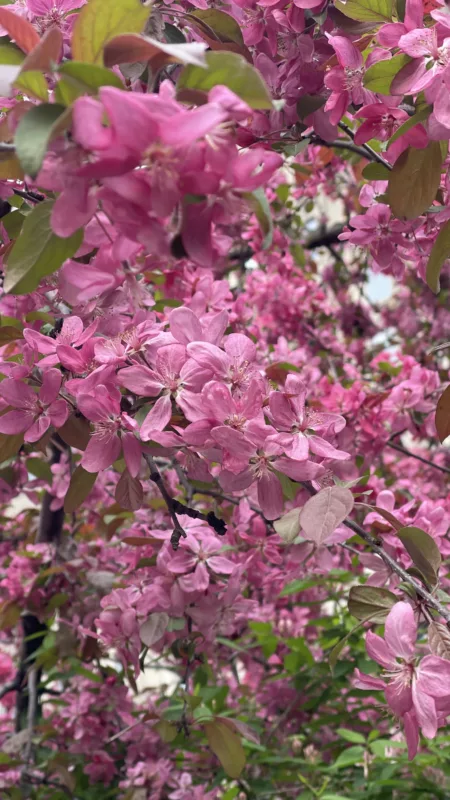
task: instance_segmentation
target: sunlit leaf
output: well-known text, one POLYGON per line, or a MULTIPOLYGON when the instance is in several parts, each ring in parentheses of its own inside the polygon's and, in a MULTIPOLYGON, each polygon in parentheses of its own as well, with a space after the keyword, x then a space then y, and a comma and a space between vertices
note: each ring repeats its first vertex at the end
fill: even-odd
POLYGON ((72 38, 72 55, 74 60, 91 64, 103 64, 103 46, 112 38, 123 33, 140 33, 143 29, 149 15, 149 8, 145 6, 138 0, 90 0, 81 10, 75 21, 72 38))
POLYGON ((84 233, 80 230, 68 238, 64 239, 56 236, 51 229, 50 220, 54 201, 46 201, 38 204, 26 218, 20 234, 13 247, 8 257, 4 285, 4 291, 16 294, 26 294, 36 288, 42 278, 56 271, 67 259, 72 257, 81 245, 84 233))
POLYGON ((220 85, 226 86, 233 91, 251 107, 257 109, 269 109, 273 106, 269 91, 260 73, 241 56, 230 52, 208 52, 206 55, 207 69, 190 65, 185 67, 180 74, 177 84, 177 91, 181 98, 186 91, 193 91, 199 93, 206 93, 215 86, 220 85))

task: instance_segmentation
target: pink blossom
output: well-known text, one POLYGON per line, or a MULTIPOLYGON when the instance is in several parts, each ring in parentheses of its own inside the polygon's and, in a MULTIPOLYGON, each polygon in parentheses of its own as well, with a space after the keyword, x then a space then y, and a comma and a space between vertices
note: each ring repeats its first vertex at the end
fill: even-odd
POLYGON ((435 699, 447 697, 450 693, 449 685, 450 675, 450 662, 438 656, 428 655, 416 663, 415 648, 417 633, 417 626, 411 606, 404 602, 397 602, 386 617, 384 639, 370 631, 366 635, 366 648, 369 656, 379 663, 385 670, 385 679, 373 678, 357 671, 354 685, 358 688, 372 690, 381 689, 385 691, 387 701, 394 714, 405 721, 405 732, 410 760, 417 753, 418 739, 415 720, 425 736, 431 739, 436 736, 438 721, 435 699))
POLYGON ((67 419, 69 411, 66 401, 62 399, 57 399, 60 391, 62 379, 61 373, 55 369, 50 369, 43 373, 41 388, 36 394, 29 385, 11 378, 0 383, 0 395, 8 406, 12 406, 14 410, 8 411, 0 417, 0 433, 12 434, 25 433, 24 439, 28 442, 37 442, 52 424, 56 429, 61 427, 67 419))
POLYGON ((80 394, 77 398, 78 407, 85 417, 92 422, 94 430, 81 460, 81 464, 87 472, 97 472, 105 469, 117 460, 122 452, 130 474, 134 477, 138 474, 141 458, 141 447, 134 434, 137 428, 137 423, 125 413, 121 412, 120 404, 121 396, 119 391, 103 385, 98 385, 91 394, 80 394))

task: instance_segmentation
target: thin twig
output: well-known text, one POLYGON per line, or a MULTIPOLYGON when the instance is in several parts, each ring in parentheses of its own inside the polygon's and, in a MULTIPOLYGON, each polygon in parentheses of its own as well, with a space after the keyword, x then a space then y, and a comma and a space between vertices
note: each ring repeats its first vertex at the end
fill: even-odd
MULTIPOLYGON (((429 592, 424 588, 422 584, 411 575, 402 567, 383 549, 378 540, 368 533, 358 524, 347 518, 343 522, 343 524, 361 537, 372 549, 375 553, 381 557, 385 564, 403 580, 414 588, 418 596, 422 598, 427 604, 441 615, 446 621, 450 629, 450 611, 444 606, 429 592)), ((300 484, 312 495, 317 494, 317 490, 312 486, 310 482, 306 481, 300 484)))
POLYGON ((157 486, 165 502, 174 526, 171 538, 171 543, 174 550, 178 549, 180 538, 186 538, 187 534, 181 525, 178 519, 178 514, 184 514, 194 519, 200 519, 208 523, 218 535, 224 535, 226 532, 226 526, 223 520, 220 519, 211 511, 205 514, 182 503, 172 497, 167 490, 160 472, 156 463, 152 456, 147 453, 144 457, 150 468, 150 478, 157 486))
POLYGON ((401 445, 388 440, 387 446, 405 455, 406 456, 411 457, 425 464, 446 474, 450 474, 450 469, 446 467, 440 465, 414 453, 410 451, 401 445))
MULTIPOLYGON (((367 144, 364 144, 360 147, 365 151, 367 155, 365 157, 373 161, 376 161, 384 166, 389 170, 392 170, 392 165, 388 162, 378 153, 374 150, 367 144)), ((344 123, 338 123, 338 127, 342 130, 353 140, 354 134, 351 128, 344 123)))

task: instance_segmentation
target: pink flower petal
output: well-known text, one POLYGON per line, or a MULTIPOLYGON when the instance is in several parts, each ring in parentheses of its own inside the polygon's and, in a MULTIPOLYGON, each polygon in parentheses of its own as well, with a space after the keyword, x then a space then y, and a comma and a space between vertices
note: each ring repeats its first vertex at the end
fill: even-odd
POLYGON ((385 639, 392 653, 401 658, 408 660, 413 658, 415 651, 415 646, 417 635, 417 625, 412 607, 407 602, 400 602, 395 604, 387 616, 385 624, 385 639))
POLYGON ((444 659, 434 655, 430 655, 423 658, 417 670, 417 687, 419 691, 424 692, 433 697, 445 697, 450 695, 450 661, 444 659))
POLYGON ((147 441, 151 440, 152 431, 163 431, 169 422, 172 415, 172 407, 170 395, 164 395, 158 399, 146 417, 142 424, 140 433, 142 441, 147 441))
POLYGON ((396 666, 396 661, 395 657, 384 639, 370 631, 368 631, 365 639, 367 654, 368 652, 369 657, 387 669, 391 669, 396 666))

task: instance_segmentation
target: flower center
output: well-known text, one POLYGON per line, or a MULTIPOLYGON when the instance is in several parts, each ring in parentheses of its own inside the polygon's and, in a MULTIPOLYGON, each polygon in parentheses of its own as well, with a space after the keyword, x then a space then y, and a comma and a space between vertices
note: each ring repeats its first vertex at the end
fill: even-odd
POLYGON ((350 90, 360 86, 362 82, 363 72, 362 68, 353 69, 355 68, 346 67, 344 68, 345 78, 345 84, 347 89, 350 90))

